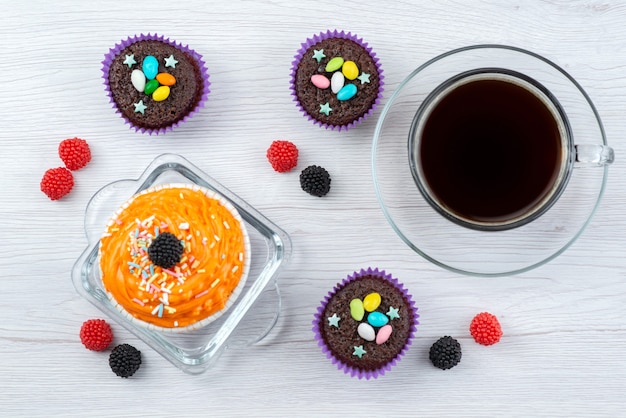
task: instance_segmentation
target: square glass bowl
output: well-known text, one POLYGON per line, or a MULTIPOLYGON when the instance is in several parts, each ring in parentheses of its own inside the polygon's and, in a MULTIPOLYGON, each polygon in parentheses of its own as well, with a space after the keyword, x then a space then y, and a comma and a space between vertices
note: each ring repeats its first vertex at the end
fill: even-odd
POLYGON ((123 326, 184 372, 195 374, 201 373, 212 367, 226 348, 243 348, 259 342, 268 334, 277 322, 280 312, 280 296, 277 280, 278 273, 291 256, 291 241, 287 234, 247 203, 181 156, 173 154, 162 154, 150 163, 140 178, 133 180, 120 180, 104 186, 90 199, 85 212, 85 230, 89 244, 76 262, 72 271, 72 282, 79 293, 116 322, 123 326), (99 262, 99 240, 109 219, 122 204, 135 194, 150 187, 170 183, 182 183, 198 185, 218 193, 235 207, 243 219, 249 235, 251 248, 251 264, 247 281, 237 300, 219 319, 198 330, 182 333, 165 333, 138 326, 118 310, 106 294, 101 281, 99 262))

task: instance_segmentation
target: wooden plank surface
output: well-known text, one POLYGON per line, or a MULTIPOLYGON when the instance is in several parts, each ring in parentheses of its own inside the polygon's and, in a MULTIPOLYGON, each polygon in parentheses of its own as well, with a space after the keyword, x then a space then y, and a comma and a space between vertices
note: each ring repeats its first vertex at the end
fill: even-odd
POLYGON ((7 416, 377 416, 621 416, 626 405, 626 257, 626 169, 622 158, 626 136, 626 1, 397 1, 391 2, 329 1, 121 2, 25 1, 4 4, 0 37, 3 47, 0 62, 1 159, 0 306, 0 416, 7 416), (352 31, 365 39, 379 56, 385 75, 385 102, 401 81, 422 62, 451 49, 479 43, 511 44, 541 54, 566 69, 588 92, 603 119, 607 137, 617 154, 599 211, 580 239, 556 260, 531 272, 505 278, 473 278, 442 270, 418 256, 397 237, 385 219, 375 197, 370 165, 372 138, 380 108, 366 122, 346 132, 326 131, 301 117, 290 97, 289 76, 292 57, 306 38, 325 29, 352 31), (114 180, 138 177, 151 160, 163 153, 180 153, 262 212, 292 236, 294 254, 279 279, 283 305, 278 323, 266 339, 254 347, 227 350, 213 369, 195 377, 183 373, 122 327, 114 325, 117 343, 128 342, 143 352, 144 365, 132 379, 120 379, 110 372, 106 353, 90 353, 81 346, 77 333, 83 320, 103 315, 75 291, 70 279, 71 268, 87 244, 83 227, 85 207, 93 193, 114 180), (410 351, 392 371, 379 380, 360 381, 342 374, 326 360, 312 338, 311 321, 320 299, 345 275, 368 265, 383 268, 404 282, 414 295, 421 314, 419 329, 410 351), (188 45, 204 55, 211 75, 211 93, 205 108, 179 129, 164 136, 145 136, 128 129, 111 108, 102 85, 100 62, 108 49, 124 37, 143 32, 157 32, 188 45), (38 189, 44 170, 61 165, 56 152, 59 141, 75 135, 88 140, 94 157, 88 167, 75 173, 76 187, 66 199, 52 203, 38 189), (300 169, 314 163, 326 167, 333 177, 331 194, 320 200, 300 191, 297 171, 280 175, 271 170, 264 153, 274 139, 289 139, 300 148, 300 169), (477 346, 468 334, 468 325, 474 314, 486 310, 498 315, 504 330, 502 342, 490 347, 477 346), (428 347, 443 334, 457 337, 463 346, 463 361, 451 371, 437 370, 428 361, 428 347))

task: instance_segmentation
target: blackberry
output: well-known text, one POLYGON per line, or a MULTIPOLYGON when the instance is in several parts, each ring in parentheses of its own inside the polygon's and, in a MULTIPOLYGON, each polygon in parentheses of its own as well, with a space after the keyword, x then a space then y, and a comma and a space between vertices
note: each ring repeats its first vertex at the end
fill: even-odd
POLYGON ((174 234, 167 232, 162 232, 152 242, 148 248, 148 256, 152 263, 163 268, 169 269, 176 265, 181 259, 184 249, 179 239, 174 234))
POLYGON ((434 366, 444 370, 449 369, 455 366, 460 362, 462 355, 460 343, 455 339, 449 336, 444 336, 435 342, 430 348, 429 357, 434 366))
POLYGON ((325 195, 329 192, 331 180, 329 173, 322 167, 315 165, 311 165, 303 170, 300 175, 300 180, 301 188, 306 192, 317 197, 321 197, 325 195))
POLYGON ((118 376, 125 378, 132 376, 139 368, 141 364, 141 352, 134 347, 128 344, 122 344, 115 347, 112 351, 109 357, 109 364, 113 372, 118 376))

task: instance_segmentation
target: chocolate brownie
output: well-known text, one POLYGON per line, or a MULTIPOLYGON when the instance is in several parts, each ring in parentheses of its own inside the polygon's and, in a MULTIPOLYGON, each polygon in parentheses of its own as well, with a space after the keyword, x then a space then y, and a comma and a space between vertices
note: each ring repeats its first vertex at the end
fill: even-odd
POLYGON ((407 296, 390 281, 381 275, 374 273, 361 276, 339 287, 328 301, 319 318, 319 335, 334 357, 347 366, 362 371, 372 371, 379 370, 398 357, 408 343, 416 322, 414 313, 407 296), (369 323, 370 332, 374 331, 375 339, 370 341, 362 336, 359 327, 369 323), (391 333, 385 342, 377 341, 383 326, 391 325, 391 333), (357 321, 352 312, 360 309, 351 305, 357 304, 365 307, 363 317, 357 321), (377 316, 376 321, 370 321, 373 315, 377 316), (368 310, 375 306, 373 310, 368 310))
POLYGON ((359 43, 351 39, 346 39, 338 37, 331 37, 320 41, 308 47, 297 64, 292 87, 301 107, 312 118, 323 124, 334 126, 345 126, 366 115, 373 107, 378 97, 381 84, 377 63, 371 54, 359 43), (343 73, 345 68, 341 67, 336 70, 326 68, 330 61, 336 58, 342 58, 344 67, 349 61, 357 65, 355 70, 353 65, 351 70, 356 72, 356 78, 344 77, 343 85, 353 84, 355 88, 356 94, 347 100, 339 100, 340 94, 333 91, 332 86, 321 88, 312 82, 312 75, 322 75, 330 82, 335 72, 343 73))
POLYGON ((152 129, 159 129, 168 127, 178 122, 190 113, 201 100, 204 82, 198 63, 191 54, 165 42, 149 39, 136 42, 129 45, 118 53, 109 65, 108 82, 112 99, 119 110, 129 122, 139 128, 152 129), (131 81, 132 70, 142 70, 143 63, 147 56, 154 56, 158 65, 158 74, 165 73, 174 76, 175 84, 169 86, 169 96, 161 101, 154 100, 153 96, 143 91, 138 91, 131 81))

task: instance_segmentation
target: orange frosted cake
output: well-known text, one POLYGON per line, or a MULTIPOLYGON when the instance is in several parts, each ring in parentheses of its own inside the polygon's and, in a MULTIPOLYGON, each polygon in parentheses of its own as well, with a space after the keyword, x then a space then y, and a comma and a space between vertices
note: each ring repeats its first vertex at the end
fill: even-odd
POLYGON ((244 285, 249 270, 250 244, 244 223, 235 208, 216 193, 200 187, 184 184, 170 184, 147 189, 134 196, 121 207, 109 221, 100 242, 100 266, 103 285, 109 296, 121 311, 129 315, 134 321, 153 329, 173 331, 182 331, 200 328, 218 318, 234 302, 244 285))

